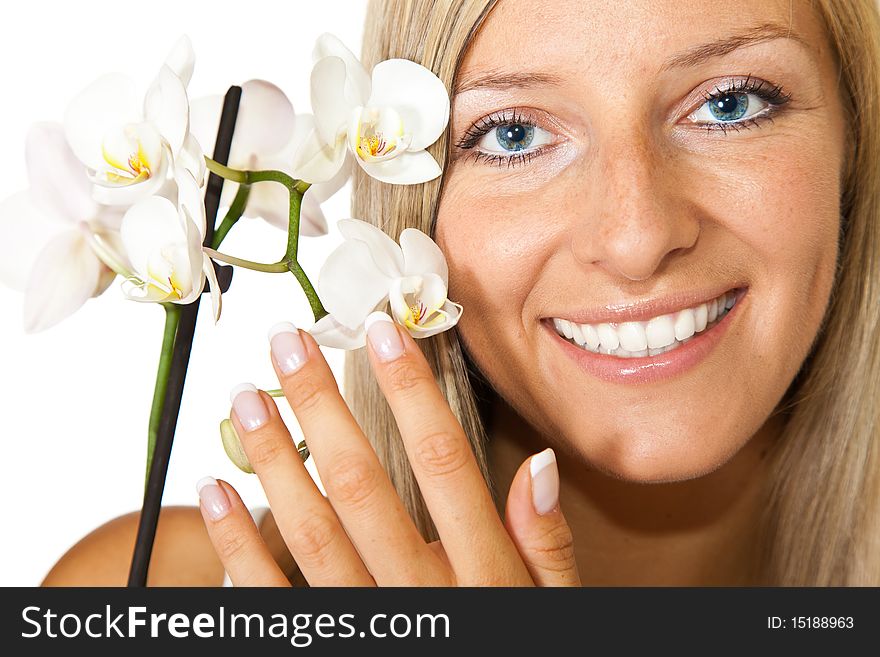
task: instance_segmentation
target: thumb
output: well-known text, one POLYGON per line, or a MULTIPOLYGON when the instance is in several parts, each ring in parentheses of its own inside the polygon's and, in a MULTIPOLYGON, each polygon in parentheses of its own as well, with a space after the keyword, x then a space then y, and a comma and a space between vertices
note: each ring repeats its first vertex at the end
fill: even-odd
POLYGON ((572 533, 559 507, 559 477, 554 450, 549 448, 525 460, 515 475, 507 499, 505 525, 533 579, 537 586, 581 586, 574 555, 572 533))

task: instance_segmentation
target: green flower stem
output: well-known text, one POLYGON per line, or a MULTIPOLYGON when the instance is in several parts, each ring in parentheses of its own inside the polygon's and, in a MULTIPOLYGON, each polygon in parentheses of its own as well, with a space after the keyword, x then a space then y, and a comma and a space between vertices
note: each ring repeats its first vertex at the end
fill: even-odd
POLYGON ((218 249, 220 245, 230 230, 241 217, 245 209, 250 192, 250 186, 245 184, 240 184, 235 197, 226 215, 216 230, 211 243, 212 248, 218 249))
POLYGON ((181 306, 172 303, 163 304, 165 311, 165 324, 158 368, 155 384, 148 429, 148 438, 145 486, 149 478, 155 445, 158 435, 170 372, 176 335, 181 313, 181 306))
POLYGON ((276 263, 260 263, 236 257, 222 253, 210 248, 204 247, 204 252, 211 258, 218 261, 248 269, 269 273, 285 273, 289 270, 287 263, 283 261, 276 263))
POLYGON ((269 390, 264 391, 274 398, 279 398, 284 396, 283 390, 281 389, 273 389, 269 390))
POLYGON ((206 165, 209 170, 225 179, 248 185, 258 182, 277 182, 297 191, 303 195, 311 184, 296 179, 285 173, 277 170, 251 171, 238 170, 226 166, 206 157, 206 165))
POLYGON ((301 267, 296 260, 288 263, 289 270, 292 272, 300 284, 307 298, 316 322, 325 316, 329 314, 323 306, 314 287, 301 267))

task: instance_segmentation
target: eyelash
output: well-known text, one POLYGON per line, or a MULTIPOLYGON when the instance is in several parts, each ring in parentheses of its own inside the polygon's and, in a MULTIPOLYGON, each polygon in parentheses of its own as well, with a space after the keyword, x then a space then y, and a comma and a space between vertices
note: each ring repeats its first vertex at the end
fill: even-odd
MULTIPOLYGON (((755 79, 749 74, 746 79, 736 81, 724 88, 715 87, 715 93, 707 93, 703 95, 706 103, 729 94, 754 94, 769 104, 759 114, 742 120, 716 123, 705 123, 707 133, 720 129, 726 136, 729 129, 741 130, 759 126, 766 120, 773 121, 773 117, 791 99, 791 94, 785 92, 781 85, 772 85, 762 80, 755 79)), ((480 119, 465 131, 464 135, 454 145, 461 150, 473 150, 481 138, 497 127, 517 124, 530 127, 540 127, 521 107, 498 111, 480 119)), ((553 147, 553 145, 544 145, 531 151, 513 152, 508 156, 476 150, 465 158, 501 167, 506 164, 508 168, 528 163, 532 158, 553 147)))

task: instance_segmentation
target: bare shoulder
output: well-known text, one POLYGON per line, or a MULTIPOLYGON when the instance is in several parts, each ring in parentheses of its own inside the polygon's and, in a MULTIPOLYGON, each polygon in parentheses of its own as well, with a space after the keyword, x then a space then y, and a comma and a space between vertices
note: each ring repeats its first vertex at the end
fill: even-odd
MULTIPOLYGON (((161 510, 148 580, 148 586, 218 586, 223 582, 224 570, 212 547, 198 507, 170 506, 161 510)), ((116 518, 97 528, 69 549, 43 580, 43 586, 125 586, 138 526, 139 511, 116 518)))

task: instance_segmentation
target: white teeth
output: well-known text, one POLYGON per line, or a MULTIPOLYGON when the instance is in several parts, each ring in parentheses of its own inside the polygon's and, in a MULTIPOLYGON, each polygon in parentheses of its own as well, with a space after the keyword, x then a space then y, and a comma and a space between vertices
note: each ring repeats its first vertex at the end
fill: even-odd
POLYGON ((589 324, 580 325, 586 341, 587 346, 592 350, 595 351, 599 348, 600 342, 600 338, 596 328, 589 324))
POLYGON ((585 339, 580 325, 574 322, 570 323, 572 334, 572 338, 579 346, 584 346, 585 342, 585 339))
POLYGON ((653 319, 647 323, 645 331, 649 350, 655 350, 669 345, 674 343, 676 338, 675 334, 673 317, 670 315, 664 315, 653 319))
POLYGON ((573 332, 571 327, 571 323, 567 320, 560 320, 564 336, 568 339, 573 339, 573 332))
POLYGON ((646 322, 623 322, 618 324, 604 323, 596 325, 575 323, 561 318, 552 318, 556 332, 584 349, 598 353, 611 355, 622 358, 634 358, 659 355, 689 342, 695 335, 705 330, 709 324, 720 320, 736 304, 736 295, 730 291, 708 302, 674 313, 656 317, 646 322))
POLYGON ((596 326, 602 350, 615 351, 619 346, 619 340, 617 332, 609 323, 604 323, 596 326))
POLYGON ((717 318, 718 306, 717 301, 718 300, 714 299, 708 303, 708 314, 707 318, 708 322, 713 322, 717 318))
POLYGON ((623 322, 617 328, 617 332, 621 348, 634 352, 641 351, 647 349, 647 341, 644 324, 640 322, 623 322))
POLYGON ((694 311, 690 309, 686 309, 677 314, 674 327, 676 340, 681 341, 693 335, 695 331, 695 324, 694 311))
POLYGON ((704 330, 708 322, 708 310, 706 304, 701 304, 694 309, 695 324, 695 332, 700 332, 704 330))

